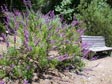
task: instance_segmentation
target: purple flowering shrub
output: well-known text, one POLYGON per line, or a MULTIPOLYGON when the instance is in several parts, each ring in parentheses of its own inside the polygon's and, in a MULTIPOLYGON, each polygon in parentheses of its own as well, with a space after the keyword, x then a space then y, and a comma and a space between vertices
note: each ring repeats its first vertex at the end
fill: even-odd
POLYGON ((13 29, 14 42, 14 46, 10 48, 10 44, 8 44, 8 41, 6 41, 8 45, 8 47, 7 45, 8 50, 6 54, 5 52, 3 55, 3 58, 0 58, 0 65, 7 66, 4 70, 3 69, 5 75, 2 76, 10 76, 10 78, 13 78, 18 79, 16 78, 25 79, 31 79, 33 76, 33 72, 40 73, 46 72, 49 68, 57 68, 59 69, 63 67, 64 68, 68 66, 73 66, 74 69, 81 69, 84 65, 84 64, 81 59, 82 54, 81 49, 80 41, 80 37, 83 32, 76 29, 80 27, 78 21, 74 21, 70 24, 66 24, 65 22, 61 23, 61 18, 59 18, 59 16, 54 15, 54 12, 52 11, 45 15, 43 15, 39 12, 36 13, 31 10, 29 11, 26 12, 28 13, 21 13, 17 11, 14 11, 14 13, 10 13, 6 12, 5 13, 7 17, 6 26, 7 31, 10 33, 11 33, 10 28, 12 31, 13 29), (16 46, 18 45, 15 45, 17 41, 17 35, 21 40, 21 45, 18 49, 16 46), (57 51, 58 53, 56 56, 52 55, 53 56, 49 56, 49 52, 51 51, 57 51), (9 69, 7 72, 7 68, 9 68, 9 69))

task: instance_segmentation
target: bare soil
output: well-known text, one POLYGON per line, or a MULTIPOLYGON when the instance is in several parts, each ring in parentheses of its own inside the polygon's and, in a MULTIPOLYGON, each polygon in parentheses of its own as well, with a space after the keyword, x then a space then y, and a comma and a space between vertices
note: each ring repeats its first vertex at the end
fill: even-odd
POLYGON ((55 76, 51 75, 46 75, 46 79, 40 79, 40 81, 38 82, 33 82, 33 84, 112 84, 112 57, 106 57, 104 58, 92 61, 85 60, 86 66, 82 72, 78 74, 76 74, 73 70, 72 72, 66 71, 63 73, 61 73, 55 70, 54 73, 56 74, 55 76))
MULTIPOLYGON (((86 63, 86 66, 82 72, 78 74, 75 73, 75 71, 70 71, 72 72, 67 71, 63 72, 58 72, 58 70, 52 70, 51 73, 53 74, 47 74, 43 75, 46 77, 44 79, 40 79, 40 81, 37 81, 34 79, 38 79, 35 74, 33 75, 35 75, 33 79, 34 80, 35 80, 32 84, 112 84, 112 57, 106 57, 92 61, 86 60, 83 61, 86 63)), ((6 43, 2 42, 0 44, 0 53, 1 55, 3 51, 6 51, 6 43)), ((17 82, 19 81, 17 81, 13 83, 6 83, 9 84, 21 84, 17 82)))

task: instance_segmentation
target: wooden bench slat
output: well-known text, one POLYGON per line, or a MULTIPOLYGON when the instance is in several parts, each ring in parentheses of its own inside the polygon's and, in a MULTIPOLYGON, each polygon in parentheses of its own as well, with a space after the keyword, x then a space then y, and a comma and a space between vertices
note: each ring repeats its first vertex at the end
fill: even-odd
POLYGON ((93 47, 88 49, 91 51, 96 52, 104 51, 111 50, 112 50, 112 47, 93 47))
POLYGON ((103 36, 81 36, 82 42, 83 43, 87 43, 88 47, 86 49, 90 50, 91 51, 96 52, 103 51, 112 50, 112 47, 107 47, 105 44, 105 40, 103 36))

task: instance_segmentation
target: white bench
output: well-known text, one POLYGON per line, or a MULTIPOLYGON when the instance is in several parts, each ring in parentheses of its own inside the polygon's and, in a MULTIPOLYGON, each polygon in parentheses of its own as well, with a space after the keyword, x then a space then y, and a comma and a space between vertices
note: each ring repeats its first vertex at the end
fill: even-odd
POLYGON ((92 52, 96 52, 94 53, 104 51, 108 51, 112 50, 112 47, 107 47, 105 44, 105 40, 103 36, 81 36, 81 39, 82 43, 87 43, 87 47, 84 49, 87 49, 92 52))

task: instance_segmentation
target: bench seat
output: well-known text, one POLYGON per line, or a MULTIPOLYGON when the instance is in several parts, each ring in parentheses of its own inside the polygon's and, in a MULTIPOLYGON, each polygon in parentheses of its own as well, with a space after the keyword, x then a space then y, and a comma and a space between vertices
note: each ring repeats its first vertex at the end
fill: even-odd
POLYGON ((103 51, 112 50, 112 47, 108 47, 104 46, 105 47, 92 47, 87 50, 89 50, 93 52, 98 52, 103 51))
POLYGON ((94 52, 107 51, 108 51, 112 50, 112 47, 107 47, 105 44, 105 40, 103 36, 87 36, 83 35, 82 37, 81 35, 81 39, 82 43, 86 43, 87 45, 88 46, 84 49, 94 52))

